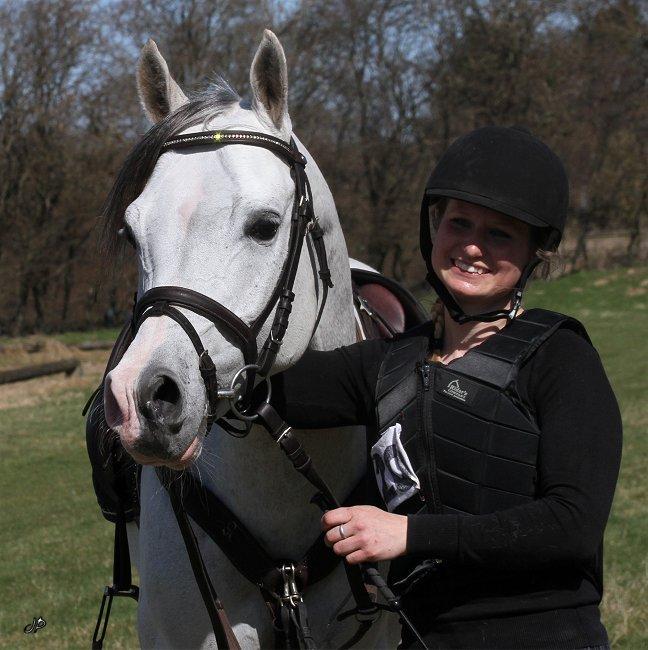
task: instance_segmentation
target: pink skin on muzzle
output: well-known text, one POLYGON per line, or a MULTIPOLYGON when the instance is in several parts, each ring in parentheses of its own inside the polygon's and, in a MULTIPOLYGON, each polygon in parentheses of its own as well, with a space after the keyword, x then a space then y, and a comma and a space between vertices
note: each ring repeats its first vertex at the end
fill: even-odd
POLYGON ((164 459, 142 454, 137 449, 137 444, 143 436, 142 423, 137 403, 136 390, 142 369, 147 367, 155 351, 159 350, 165 344, 169 325, 161 319, 155 319, 159 322, 150 320, 144 323, 139 335, 136 349, 131 347, 122 360, 107 376, 105 382, 104 405, 105 416, 108 427, 117 433, 124 448, 137 463, 144 465, 163 465, 176 469, 181 469, 189 465, 200 454, 200 437, 193 438, 187 448, 177 457, 170 459, 164 459))

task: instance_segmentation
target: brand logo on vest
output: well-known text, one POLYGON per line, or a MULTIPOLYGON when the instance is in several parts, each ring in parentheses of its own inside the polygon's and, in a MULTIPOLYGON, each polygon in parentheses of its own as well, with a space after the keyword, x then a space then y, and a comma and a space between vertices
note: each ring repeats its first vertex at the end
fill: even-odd
POLYGON ((443 391, 443 393, 461 401, 465 402, 468 395, 468 391, 464 390, 460 387, 458 379, 454 379, 448 383, 447 387, 443 391))

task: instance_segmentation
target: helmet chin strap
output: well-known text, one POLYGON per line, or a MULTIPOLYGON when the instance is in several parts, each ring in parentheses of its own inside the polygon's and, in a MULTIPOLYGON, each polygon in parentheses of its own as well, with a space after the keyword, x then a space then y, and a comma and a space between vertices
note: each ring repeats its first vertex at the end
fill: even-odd
POLYGON ((466 314, 460 306, 457 301, 432 268, 431 260, 427 261, 428 271, 426 278, 433 288, 455 322, 462 324, 469 322, 491 322, 503 319, 514 320, 521 306, 523 292, 529 277, 541 260, 535 257, 526 265, 513 289, 511 297, 511 307, 507 309, 497 310, 476 314, 466 314))

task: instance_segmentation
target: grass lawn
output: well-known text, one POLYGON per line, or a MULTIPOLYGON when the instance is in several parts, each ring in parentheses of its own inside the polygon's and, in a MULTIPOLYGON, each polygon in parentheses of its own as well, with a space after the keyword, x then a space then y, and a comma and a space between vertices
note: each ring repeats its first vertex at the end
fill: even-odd
MULTIPOLYGON (((53 385, 48 396, 39 395, 33 405, 0 410, 0 456, 3 462, 0 477, 1 508, 0 545, 2 556, 0 563, 0 648, 89 648, 103 588, 112 578, 112 545, 113 527, 100 516, 94 496, 85 446, 83 419, 80 412, 92 385, 100 378, 96 376, 84 378, 88 388, 66 389, 64 379, 53 385), (25 635, 22 628, 40 615, 48 625, 36 634, 25 635)), ((131 648, 138 646, 135 628, 136 604, 131 599, 114 600, 106 641, 106 648, 131 648)))
MULTIPOLYGON (((0 492, 2 496, 0 539, 2 554, 0 564, 0 648, 86 648, 90 645, 102 589, 112 576, 112 527, 101 518, 93 495, 80 409, 99 377, 101 364, 93 363, 81 376, 28 382, 0 388, 0 492), (48 625, 36 635, 25 635, 22 628, 41 615, 48 625)), ((575 316, 583 321, 600 353, 622 408, 625 430, 624 453, 620 480, 605 541, 606 587, 603 616, 615 648, 648 648, 648 482, 644 465, 648 456, 648 404, 645 397, 648 384, 648 268, 588 273, 571 275, 549 283, 537 282, 528 291, 527 305, 552 308, 575 316)), ((106 642, 106 648, 136 647, 135 604, 129 600, 115 600, 106 642)), ((57 340, 68 343, 116 336, 115 331, 57 336, 57 340)))

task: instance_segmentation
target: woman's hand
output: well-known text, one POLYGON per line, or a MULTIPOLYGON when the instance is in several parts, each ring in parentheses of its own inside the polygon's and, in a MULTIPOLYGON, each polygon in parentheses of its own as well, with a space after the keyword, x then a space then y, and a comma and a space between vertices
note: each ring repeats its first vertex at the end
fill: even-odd
POLYGON ((405 553, 407 536, 407 517, 386 512, 372 506, 354 506, 340 508, 326 512, 322 518, 322 529, 326 531, 325 542, 338 555, 345 556, 347 561, 352 564, 392 559, 405 553))

